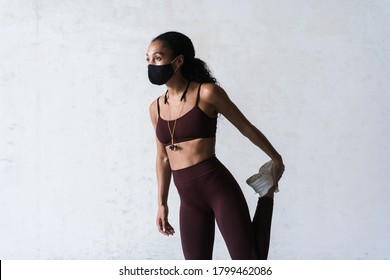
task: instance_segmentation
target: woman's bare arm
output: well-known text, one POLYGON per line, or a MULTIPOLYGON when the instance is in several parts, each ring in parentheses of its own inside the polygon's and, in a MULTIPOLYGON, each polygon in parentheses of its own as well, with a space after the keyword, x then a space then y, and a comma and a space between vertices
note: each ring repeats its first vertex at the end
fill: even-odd
POLYGON ((216 113, 220 113, 226 117, 237 129, 253 143, 266 153, 273 161, 274 164, 273 173, 274 182, 276 182, 275 186, 277 187, 277 183, 280 179, 284 170, 284 166, 282 158, 263 133, 252 124, 250 122, 230 99, 224 90, 219 86, 211 84, 205 84, 202 88, 202 92, 203 100, 215 108, 216 113))
MULTIPOLYGON (((162 234, 167 235, 173 235, 174 231, 173 227, 169 224, 168 219, 168 199, 169 189, 171 178, 171 170, 167 153, 165 148, 161 142, 156 138, 157 145, 156 168, 158 187, 158 210, 157 215, 156 222, 158 229, 162 234)), ((154 129, 156 129, 157 120, 156 101, 150 106, 150 114, 152 122, 154 129)))

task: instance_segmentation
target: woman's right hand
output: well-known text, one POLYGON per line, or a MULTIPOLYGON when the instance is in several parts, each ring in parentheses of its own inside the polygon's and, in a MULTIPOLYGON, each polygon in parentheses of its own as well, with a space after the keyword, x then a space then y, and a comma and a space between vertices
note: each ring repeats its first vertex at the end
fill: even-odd
POLYGON ((156 222, 159 232, 167 236, 172 235, 175 233, 175 232, 172 226, 169 224, 168 219, 168 206, 166 205, 160 205, 158 209, 157 217, 156 222))

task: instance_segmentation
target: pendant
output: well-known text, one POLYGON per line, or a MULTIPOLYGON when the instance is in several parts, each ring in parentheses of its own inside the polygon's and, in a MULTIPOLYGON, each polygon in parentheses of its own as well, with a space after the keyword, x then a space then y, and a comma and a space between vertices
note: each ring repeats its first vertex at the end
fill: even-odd
POLYGON ((176 144, 171 144, 169 147, 171 151, 176 151, 178 147, 177 146, 176 144))

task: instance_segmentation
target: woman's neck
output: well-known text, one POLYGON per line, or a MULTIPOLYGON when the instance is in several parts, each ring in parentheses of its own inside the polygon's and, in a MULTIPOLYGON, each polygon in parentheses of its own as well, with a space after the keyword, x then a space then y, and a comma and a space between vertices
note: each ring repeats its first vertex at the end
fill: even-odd
POLYGON ((188 82, 183 76, 179 77, 175 78, 177 79, 172 79, 166 84, 169 96, 174 99, 182 98, 181 97, 182 95, 184 90, 186 89, 188 82))

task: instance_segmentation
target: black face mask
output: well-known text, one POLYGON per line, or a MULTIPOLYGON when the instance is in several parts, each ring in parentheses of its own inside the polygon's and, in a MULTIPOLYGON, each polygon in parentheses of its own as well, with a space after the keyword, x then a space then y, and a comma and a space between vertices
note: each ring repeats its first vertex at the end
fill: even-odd
POLYGON ((152 84, 160 85, 164 84, 170 80, 174 73, 173 67, 172 65, 173 61, 177 58, 175 58, 171 63, 163 65, 157 65, 149 64, 148 67, 148 75, 149 79, 152 84))

